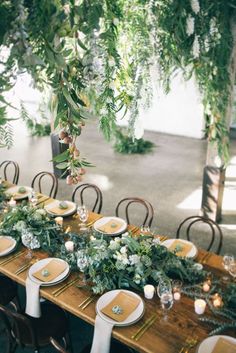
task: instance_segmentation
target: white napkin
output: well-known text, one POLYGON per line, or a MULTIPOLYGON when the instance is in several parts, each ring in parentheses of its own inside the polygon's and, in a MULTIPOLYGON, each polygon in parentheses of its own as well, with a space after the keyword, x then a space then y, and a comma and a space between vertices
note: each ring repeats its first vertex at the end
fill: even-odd
POLYGON ((114 324, 108 322, 104 320, 98 315, 96 315, 94 333, 93 339, 92 346, 90 353, 109 353, 110 349, 111 335, 114 324))
POLYGON ((34 282, 28 277, 27 276, 26 283, 26 306, 25 313, 33 317, 38 318, 41 316, 40 297, 39 292, 40 288, 40 284, 38 284, 34 282))

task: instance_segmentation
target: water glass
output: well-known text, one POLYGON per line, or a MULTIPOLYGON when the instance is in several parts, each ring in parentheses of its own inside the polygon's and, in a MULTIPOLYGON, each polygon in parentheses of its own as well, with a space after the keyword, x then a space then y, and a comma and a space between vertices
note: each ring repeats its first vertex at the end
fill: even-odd
MULTIPOLYGON (((225 270, 228 271, 229 271, 229 268, 232 263, 234 263, 234 256, 231 254, 225 254, 223 257, 223 259, 222 264, 225 270)), ((228 276, 224 276, 221 278, 225 281, 228 281, 229 279, 229 277, 228 276)))
POLYGON ((162 280, 161 278, 157 287, 157 295, 158 295, 160 299, 162 295, 162 294, 167 293, 172 293, 172 288, 170 280, 167 278, 162 278, 162 280))
POLYGON ((38 199, 35 191, 33 189, 29 195, 28 200, 29 198, 29 203, 34 207, 35 207, 38 201, 38 199))
POLYGON ((230 263, 229 267, 229 271, 230 275, 234 278, 235 281, 236 277, 236 262, 231 262, 233 263, 230 263))
POLYGON ((167 321, 168 317, 167 315, 167 311, 171 309, 173 305, 173 296, 172 292, 166 292, 162 294, 160 298, 161 306, 163 310, 164 314, 164 321, 167 321))
POLYGON ((85 205, 81 205, 83 206, 78 206, 77 211, 77 213, 80 219, 81 223, 80 226, 79 224, 81 230, 85 230, 87 229, 86 224, 86 222, 88 218, 89 214, 88 210, 85 205))

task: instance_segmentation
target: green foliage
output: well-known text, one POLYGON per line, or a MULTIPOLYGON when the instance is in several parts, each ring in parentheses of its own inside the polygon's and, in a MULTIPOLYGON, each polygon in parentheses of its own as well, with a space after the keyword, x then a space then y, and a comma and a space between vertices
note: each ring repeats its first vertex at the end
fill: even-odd
POLYGON ((25 123, 32 136, 46 136, 50 135, 51 131, 50 123, 49 122, 47 117, 43 115, 42 116, 41 122, 37 122, 37 120, 31 117, 28 113, 23 104, 21 104, 21 117, 22 119, 25 123))
POLYGON ((151 152, 155 146, 156 145, 152 142, 147 140, 142 139, 136 139, 132 137, 126 135, 122 133, 122 131, 117 129, 115 136, 116 142, 115 140, 114 148, 117 152, 125 154, 145 154, 151 152))

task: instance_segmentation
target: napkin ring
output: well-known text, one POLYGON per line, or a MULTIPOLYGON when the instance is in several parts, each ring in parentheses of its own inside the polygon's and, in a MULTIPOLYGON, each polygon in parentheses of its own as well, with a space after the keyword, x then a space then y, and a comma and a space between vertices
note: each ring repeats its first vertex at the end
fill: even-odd
POLYGON ((48 269, 43 269, 41 273, 42 273, 42 276, 47 277, 48 277, 50 273, 49 273, 48 269))
POLYGON ((116 305, 112 307, 112 312, 115 314, 119 315, 123 313, 123 309, 118 305, 116 305))

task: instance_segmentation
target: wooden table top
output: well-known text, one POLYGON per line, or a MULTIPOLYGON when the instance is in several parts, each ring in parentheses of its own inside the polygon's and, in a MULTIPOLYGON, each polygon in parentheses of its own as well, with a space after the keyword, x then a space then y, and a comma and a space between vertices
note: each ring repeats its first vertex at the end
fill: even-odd
MULTIPOLYGON (((199 316, 194 311, 194 301, 186 296, 182 295, 180 301, 176 301, 171 309, 168 313, 168 318, 167 323, 160 319, 163 317, 159 298, 155 295, 154 299, 150 300, 144 299, 145 305, 145 313, 142 319, 135 324, 128 327, 114 327, 112 334, 118 340, 142 353, 178 353, 186 338, 194 335, 198 336, 198 340, 201 341, 208 336, 208 332, 213 328, 198 321, 199 316), (158 315, 157 320, 143 335, 138 341, 134 341, 131 337, 155 311, 158 315)), ((62 283, 49 287, 41 287, 40 291, 40 295, 78 317, 93 325, 96 317, 95 308, 96 300, 94 301, 83 310, 77 306, 91 294, 86 289, 79 288, 75 285, 69 287, 60 295, 56 297, 51 293, 78 275, 77 273, 71 273, 69 277, 62 283)), ((4 274, 25 287, 28 270, 16 276, 15 271, 25 263, 25 255, 23 254, 5 265, 1 265, 1 262, 7 258, 13 256, 14 253, 0 259, 0 272, 4 274)), ((220 275, 224 270, 222 266, 222 258, 212 253, 205 265, 212 271, 220 275)), ((71 227, 72 230, 78 232, 78 219, 72 216, 64 219, 64 228, 71 227)), ((200 263, 206 251, 199 249, 196 261, 200 263)), ((33 251, 38 259, 44 258, 49 256, 41 251, 33 251)), ((102 216, 90 212, 89 221, 97 219, 102 216)), ((128 226, 130 230, 138 228, 136 227, 128 226)))

